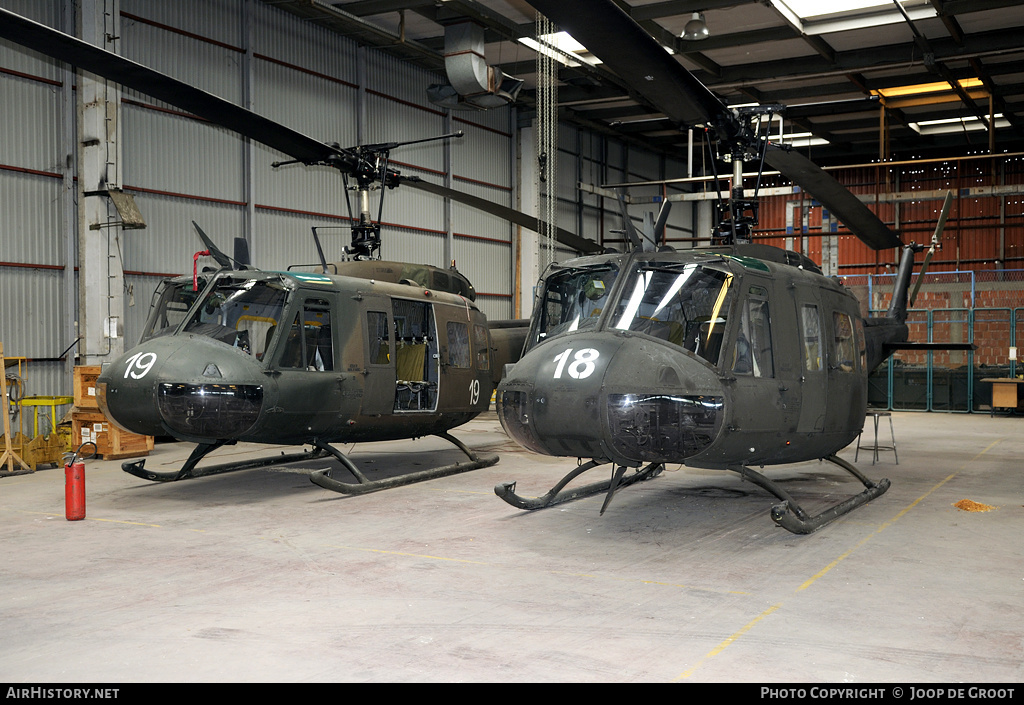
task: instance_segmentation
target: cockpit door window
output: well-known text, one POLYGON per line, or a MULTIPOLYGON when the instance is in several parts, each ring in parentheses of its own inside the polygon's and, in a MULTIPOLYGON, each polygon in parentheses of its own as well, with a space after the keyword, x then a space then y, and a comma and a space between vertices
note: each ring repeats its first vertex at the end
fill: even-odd
POLYGON ((813 372, 823 370, 823 355, 821 333, 821 324, 817 306, 810 304, 804 304, 801 308, 801 326, 803 339, 805 370, 813 372))
POLYGON ((279 367, 312 371, 334 371, 334 359, 330 307, 327 301, 320 299, 306 299, 301 310, 295 315, 283 344, 283 349, 280 357, 279 367))
POLYGON ((756 377, 774 377, 769 307, 768 301, 751 296, 744 303, 740 312, 740 323, 735 342, 732 370, 736 373, 756 377))
POLYGON ((856 372, 856 361, 858 354, 853 325, 850 315, 844 312, 833 311, 833 325, 835 357, 835 368, 844 372, 856 372))

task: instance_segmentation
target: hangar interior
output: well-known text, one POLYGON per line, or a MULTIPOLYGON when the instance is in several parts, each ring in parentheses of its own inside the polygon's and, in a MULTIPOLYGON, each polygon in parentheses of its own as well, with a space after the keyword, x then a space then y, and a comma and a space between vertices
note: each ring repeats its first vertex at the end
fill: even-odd
MULTIPOLYGON (((973 344, 973 350, 898 351, 868 379, 869 404, 895 414, 899 460, 883 451, 880 466, 905 480, 894 505, 871 519, 849 518, 834 533, 800 540, 772 533, 765 502, 732 477, 671 473, 668 496, 645 484, 632 501, 617 497, 604 518, 593 505, 555 511, 531 527, 499 505, 489 523, 493 483, 521 464, 555 480, 564 471, 511 443, 495 422, 473 421, 466 434, 503 459, 461 494, 459 477, 405 491, 401 500, 348 498, 328 540, 314 530, 336 499, 302 494, 296 472, 244 474, 198 486, 160 486, 146 498, 115 461, 95 461, 96 505, 117 535, 97 530, 83 547, 39 518, 64 488, 32 483, 47 474, 0 479, 5 521, 17 541, 15 587, 38 594, 23 605, 14 589, 8 625, 23 632, 1 670, 7 680, 511 680, 521 671, 534 680, 934 680, 956 672, 962 680, 1019 681, 1022 643, 1005 596, 1019 593, 1019 490, 1006 472, 1019 454, 1015 415, 994 417, 992 378, 1017 378, 1018 335, 1024 323, 1024 7, 1006 0, 898 0, 822 14, 794 0, 624 0, 616 3, 727 105, 786 104, 765 129, 833 175, 907 241, 929 244, 947 191, 954 195, 944 231, 907 322, 914 341, 973 344), (122 644, 99 649, 109 669, 81 657, 61 671, 42 665, 53 644, 33 624, 85 646, 89 640, 45 607, 68 577, 60 567, 31 565, 49 547, 69 561, 93 601, 161 602, 160 589, 180 595, 148 616, 119 607, 91 626, 122 644), (833 557, 853 554, 845 584, 806 603, 797 597, 833 557), (339 574, 355 576, 354 603, 318 637, 312 602, 347 598, 339 574), (771 657, 772 638, 753 626, 798 605, 794 634, 771 657), (194 669, 142 668, 130 652, 153 645, 194 669), (956 515, 944 493, 962 490, 1003 511, 956 515), (331 651, 354 642, 366 655, 305 662, 308 647, 331 651), (649 665, 625 667, 616 659, 651 645, 662 651, 649 665), (303 575, 300 586, 263 577, 257 563, 303 575), (899 589, 893 606, 868 614, 859 590, 884 603, 892 595, 881 582, 899 589), (462 515, 465 533, 441 530, 425 516, 462 515), (917 525, 905 513, 939 495, 946 500, 917 525), (252 600, 253 620, 221 617, 226 606, 252 600), (448 605, 454 584, 469 582, 470 605, 448 605), (483 618, 507 597, 525 614, 483 618), (859 548, 871 541, 895 555, 879 564, 859 548), (827 643, 826 624, 844 631, 848 650, 827 643), (928 473, 946 452, 956 458, 940 478, 928 473), (813 668, 803 643, 825 651, 820 671, 813 668), (228 562, 244 566, 234 582, 218 574, 228 562), (789 575, 777 566, 810 545, 789 575), (150 594, 115 587, 122 579, 154 589, 150 594), (130 524, 175 526, 139 536, 130 524), (562 568, 551 535, 574 557, 562 568), (699 566, 684 577, 670 567, 684 561, 699 566), (967 584, 988 572, 994 580, 983 587, 967 584), (274 642, 270 657, 257 655, 262 641, 274 642), (624 600, 634 608, 628 617, 614 616, 624 600), (233 658, 212 667, 223 645, 233 658), (175 634, 178 617, 197 626, 175 634), (835 604, 860 606, 836 618, 835 604), (605 657, 594 638, 615 643, 605 657), (708 36, 687 34, 699 19, 708 36), (761 570, 764 581, 734 579, 761 570), (377 580, 390 592, 380 607, 377 580), (492 586, 516 584, 512 597, 492 586), (697 507, 683 518, 679 500, 697 507)), ((530 318, 535 284, 548 266, 579 254, 551 234, 556 227, 605 249, 626 246, 620 198, 637 227, 666 200, 672 203, 661 243, 681 250, 710 244, 721 180, 702 127, 680 126, 635 89, 643 77, 613 73, 585 48, 568 44, 523 0, 0 0, 0 7, 96 44, 326 143, 350 146, 395 143, 389 163, 404 174, 539 218, 536 230, 409 184, 378 190, 383 259, 456 267, 476 286, 476 306, 491 320, 530 318)), ((328 259, 340 259, 354 222, 344 183, 330 166, 274 165, 289 156, 145 93, 117 86, 7 39, 0 39, 0 224, 0 342, 11 396, 71 396, 77 366, 103 366, 137 345, 160 282, 217 265, 196 236, 196 224, 226 251, 240 238, 259 270, 319 271, 315 227, 328 259)), ((760 221, 753 241, 805 254, 857 295, 864 316, 886 311, 891 299, 900 251, 871 249, 787 176, 767 170, 763 179, 744 173, 744 187, 760 189, 760 221)), ((362 462, 413 463, 406 451, 370 445, 362 462)), ((151 464, 179 466, 188 451, 158 443, 151 464)), ((797 485, 825 473, 816 467, 789 477, 797 485)))
MULTIPOLYGON (((621 218, 612 185, 629 183, 630 214, 638 222, 658 198, 675 197, 664 240, 677 248, 706 243, 712 221, 709 163, 700 135, 688 134, 627 90, 630 77, 615 77, 583 51, 555 66, 556 130, 539 129, 537 55, 528 44, 535 31, 531 8, 515 2, 225 2, 81 4, 111 26, 96 28, 125 57, 166 72, 321 140, 347 145, 411 140, 463 131, 464 138, 404 146, 391 156, 401 170, 493 202, 549 217, 557 226, 604 245, 623 246, 621 218), (452 41, 476 42, 470 56, 524 82, 516 100, 484 110, 433 103, 427 87, 448 84, 444 66, 446 27, 452 41), (555 168, 537 168, 540 138, 557 140, 555 168), (480 32, 465 41, 450 28, 466 22, 480 32)), ((1021 94, 1020 48, 1012 37, 1024 20, 1014 3, 906 3, 909 19, 892 18, 893 7, 876 9, 886 22, 844 17, 798 21, 770 2, 636 2, 629 13, 730 105, 758 102, 797 105, 777 121, 780 140, 800 147, 857 193, 871 194, 880 215, 911 240, 927 242, 946 189, 958 195, 929 278, 941 294, 922 298, 922 309, 941 308, 958 336, 996 330, 992 344, 973 356, 972 365, 1016 365, 1002 353, 1017 337, 1021 262, 1021 127, 1014 109, 1021 94), (680 37, 693 12, 702 12, 713 33, 704 40, 680 37)), ((65 65, 4 41, 5 126, 0 168, 8 200, 2 300, 6 354, 30 358, 24 382, 29 394, 67 394, 75 362, 100 363, 137 343, 155 287, 164 277, 188 273, 199 244, 193 220, 227 250, 236 237, 246 238, 254 266, 270 269, 317 262, 311 227, 320 226, 325 248, 339 257, 350 221, 342 187, 330 168, 272 167, 282 154, 129 89, 109 102, 101 155, 79 154, 74 79, 65 65), (125 229, 109 196, 93 195, 94 214, 81 211, 75 183, 87 159, 97 162, 97 191, 110 186, 132 196, 146 228, 125 229), (96 264, 85 266, 82 254, 96 251, 96 264)), ((477 285, 481 308, 491 318, 529 317, 533 285, 547 263, 576 253, 467 205, 407 188, 389 193, 383 214, 383 258, 456 266, 477 285)), ((784 177, 767 174, 765 185, 790 192, 764 196, 757 240, 799 250, 864 291, 864 308, 877 309, 899 254, 869 250, 784 177)), ((54 2, 6 2, 4 7, 60 29, 74 25, 73 5, 54 2)), ((963 381, 952 399, 923 400, 927 409, 979 410, 975 386, 963 381)), ((946 320, 921 311, 920 332, 940 335, 946 320)), ((895 408, 919 408, 920 399, 890 398, 895 408)), ((933 358, 923 362, 927 372, 948 365, 933 358)))

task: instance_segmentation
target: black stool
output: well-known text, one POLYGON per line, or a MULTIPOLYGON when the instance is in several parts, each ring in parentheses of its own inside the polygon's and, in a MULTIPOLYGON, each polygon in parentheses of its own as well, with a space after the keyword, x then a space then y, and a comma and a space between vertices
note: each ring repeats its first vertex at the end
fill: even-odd
POLYGON ((859 450, 862 448, 873 452, 873 465, 878 461, 878 451, 893 451, 896 462, 898 465, 898 457, 895 440, 892 418, 890 411, 880 410, 868 409, 865 418, 869 417, 873 417, 874 439, 874 445, 861 446, 861 438, 863 431, 858 436, 858 441, 855 456, 855 463, 859 454, 859 450), (879 445, 878 436, 878 427, 880 417, 888 417, 889 421, 891 437, 891 445, 879 445))

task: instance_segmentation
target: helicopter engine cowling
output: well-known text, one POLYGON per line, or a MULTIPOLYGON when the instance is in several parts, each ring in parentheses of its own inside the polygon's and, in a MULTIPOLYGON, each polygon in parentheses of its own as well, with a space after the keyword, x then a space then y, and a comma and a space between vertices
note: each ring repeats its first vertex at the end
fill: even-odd
POLYGON ((652 462, 680 462, 707 449, 720 433, 724 417, 724 395, 718 377, 708 365, 676 348, 625 333, 614 335, 582 334, 561 336, 531 350, 514 366, 497 390, 498 414, 505 431, 524 447, 542 454, 605 460, 629 466, 652 462))
POLYGON ((125 430, 144 435, 167 435, 198 442, 241 437, 256 423, 262 410, 267 377, 248 353, 225 345, 205 336, 187 334, 152 339, 135 348, 104 369, 97 381, 98 402, 106 417, 125 430))

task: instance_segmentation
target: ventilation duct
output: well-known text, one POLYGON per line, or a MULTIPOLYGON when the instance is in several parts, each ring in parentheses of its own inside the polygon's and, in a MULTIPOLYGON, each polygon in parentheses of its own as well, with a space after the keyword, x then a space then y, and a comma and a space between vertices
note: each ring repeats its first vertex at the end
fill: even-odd
POLYGON ((469 20, 445 26, 445 68, 449 84, 432 84, 427 90, 430 101, 445 108, 473 108, 481 110, 502 106, 514 101, 523 84, 523 80, 509 76, 496 67, 487 66, 484 51, 484 27, 469 20))

